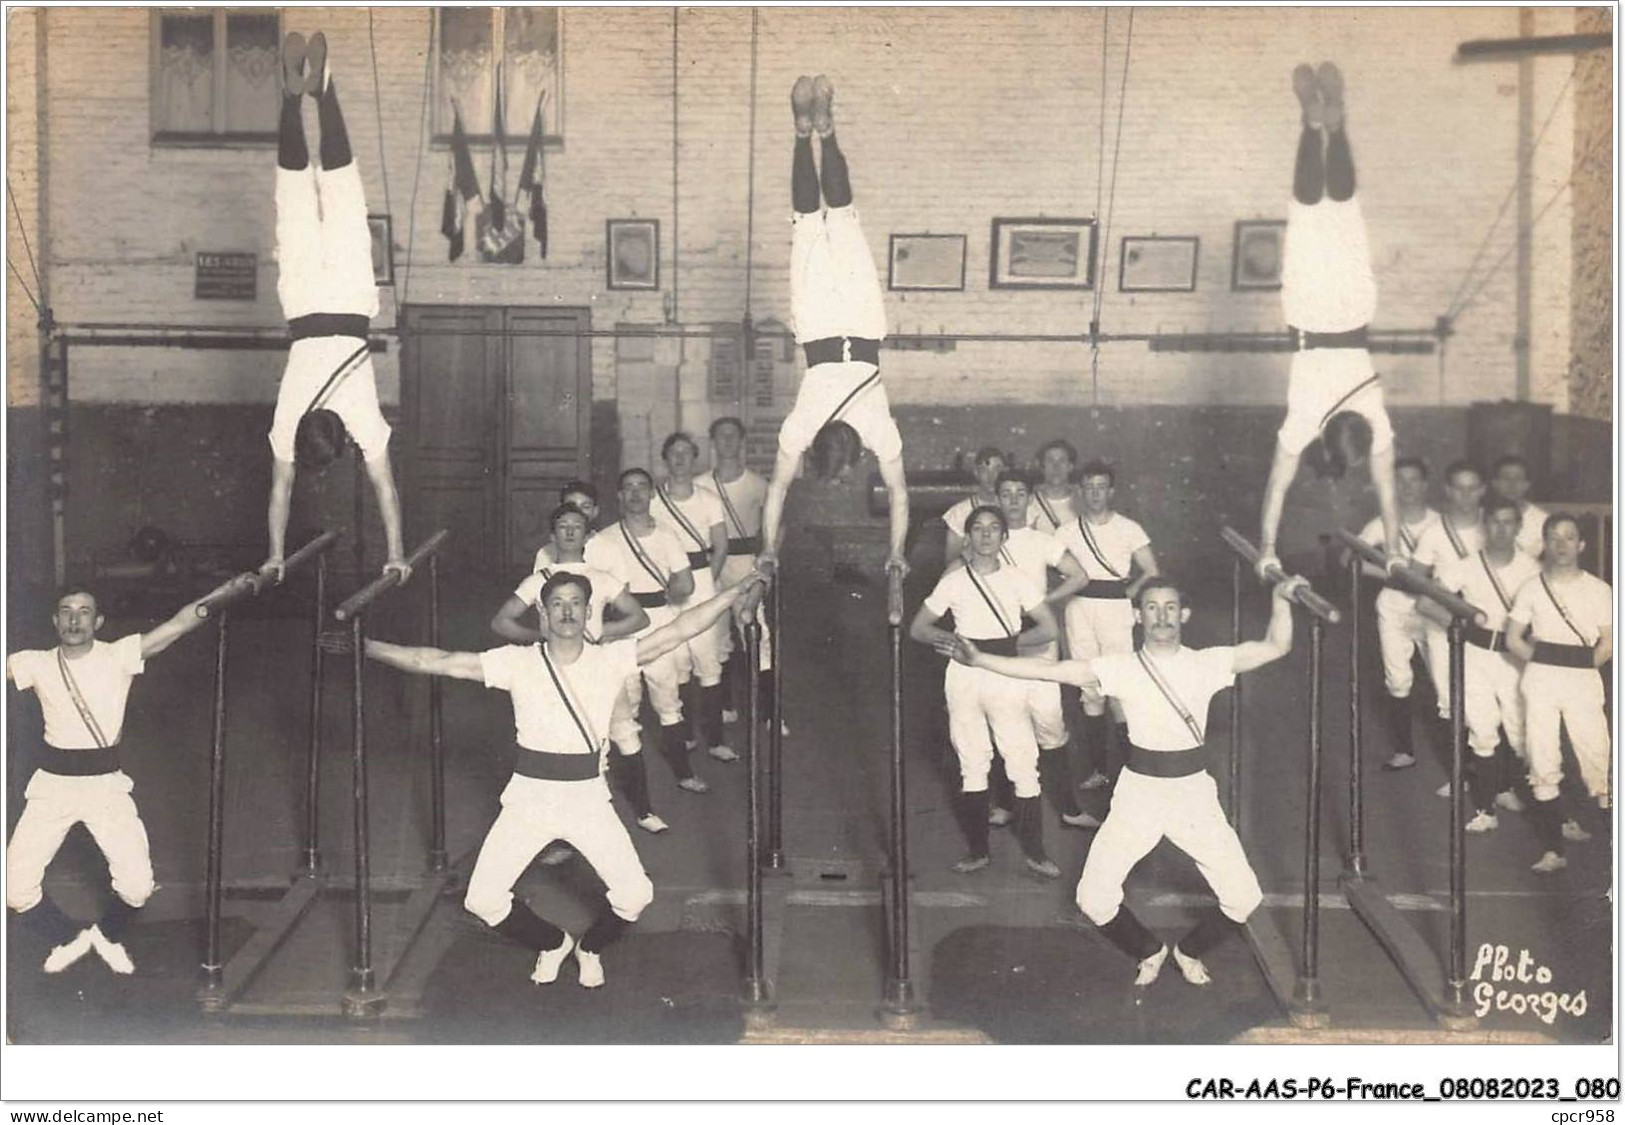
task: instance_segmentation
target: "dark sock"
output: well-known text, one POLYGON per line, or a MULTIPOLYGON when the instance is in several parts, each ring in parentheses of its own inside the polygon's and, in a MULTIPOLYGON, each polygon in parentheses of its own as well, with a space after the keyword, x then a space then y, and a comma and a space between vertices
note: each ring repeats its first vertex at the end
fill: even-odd
POLYGON ((19 922, 36 934, 53 948, 70 941, 85 927, 63 913, 49 897, 43 897, 38 904, 26 911, 18 914, 19 922))
POLYGON ((684 715, 687 720, 688 740, 697 744, 703 741, 705 733, 700 695, 701 689, 696 679, 691 679, 679 686, 680 700, 684 715))
POLYGON ((556 949, 564 942, 565 932, 561 928, 539 917, 524 904, 515 899, 507 916, 492 928, 523 946, 538 952, 556 949))
POLYGON ((1030 859, 1040 862, 1048 861, 1048 857, 1044 847, 1041 802, 1039 797, 1022 798, 1018 797, 1014 800, 1014 816, 1016 835, 1024 854, 1030 859))
POLYGON ((689 755, 682 723, 660 727, 661 751, 678 779, 682 780, 693 776, 693 771, 689 764, 689 755))
POLYGON ((309 157, 300 110, 300 96, 283 94, 279 121, 278 142, 278 167, 292 171, 303 170, 309 166, 309 157))
POLYGON ((1014 798, 1013 787, 1009 780, 1002 757, 996 753, 990 767, 988 783, 989 808, 1009 809, 1014 798))
POLYGON ((1107 746, 1110 735, 1110 726, 1108 718, 1104 715, 1091 715, 1084 713, 1080 734, 1080 741, 1083 752, 1084 766, 1089 773, 1106 773, 1108 751, 1107 746))
POLYGON ((1306 125, 1301 132, 1295 165, 1293 190, 1295 199, 1300 203, 1311 205, 1319 203, 1325 194, 1326 180, 1326 171, 1320 130, 1306 125))
POLYGON ((116 944, 122 944, 129 927, 140 908, 129 904, 116 894, 111 894, 98 924, 103 935, 110 941, 116 944))
POLYGON ((1110 921, 1098 927, 1103 936, 1137 962, 1153 955, 1162 947, 1162 942, 1141 923, 1124 904, 1110 921))
POLYGON ((1469 791, 1475 810, 1495 815, 1495 797, 1499 791, 1499 777, 1498 762, 1494 755, 1480 756, 1475 752, 1468 757, 1467 767, 1469 791))
POLYGON ((1440 764, 1447 778, 1451 778, 1453 754, 1453 738, 1451 721, 1447 718, 1434 718, 1431 722, 1431 739, 1440 764))
POLYGON ((1560 855, 1565 855, 1565 843, 1560 829, 1563 819, 1559 799, 1541 800, 1537 798, 1532 807, 1531 814, 1537 836, 1541 843, 1543 851, 1550 851, 1560 855))
POLYGON ((1076 786, 1070 759, 1070 744, 1048 749, 1040 749, 1039 756, 1040 779, 1043 791, 1049 794, 1053 803, 1062 816, 1077 816, 1081 810, 1077 796, 1076 786))
POLYGON ((986 857, 989 853, 989 830, 988 817, 990 809, 989 792, 985 791, 960 794, 957 801, 961 813, 962 829, 966 837, 970 857, 986 857))
POLYGON ((844 207, 852 204, 853 196, 846 161, 838 146, 835 134, 832 130, 828 135, 821 136, 821 148, 822 166, 821 177, 824 200, 830 208, 844 207))
POLYGON ((1238 930, 1241 925, 1216 909, 1204 917, 1187 935, 1178 942, 1178 948, 1189 957, 1200 958, 1238 930))
POLYGON ((323 169, 331 171, 349 165, 353 159, 345 124, 336 93, 336 84, 329 75, 324 91, 316 96, 321 134, 319 145, 319 153, 323 169))
POLYGON ((598 953, 619 938, 626 929, 632 924, 606 907, 583 935, 578 944, 578 948, 585 952, 598 953))
POLYGON ((819 184, 811 144, 811 137, 798 136, 795 141, 792 172, 792 198, 795 211, 804 214, 820 211, 819 184))
POLYGON ((1386 712, 1390 736, 1395 754, 1414 755, 1413 717, 1410 697, 1398 697, 1386 695, 1386 712))
POLYGON ((1518 779, 1524 771, 1521 760, 1503 736, 1497 748, 1496 758, 1498 767, 1499 791, 1509 792, 1514 790, 1518 779))
POLYGON ((1356 189, 1356 179, 1350 147, 1346 132, 1342 127, 1329 130, 1325 160, 1325 187, 1327 196, 1334 201, 1345 201, 1351 199, 1356 189))
POLYGON ((720 683, 716 685, 700 687, 700 727, 701 733, 700 744, 702 748, 726 745, 722 715, 725 699, 725 690, 720 683))
POLYGON ((641 818, 653 812, 649 791, 646 767, 642 753, 622 754, 617 747, 610 756, 611 770, 619 787, 632 807, 636 816, 641 818))
POLYGON ((734 647, 723 667, 722 683, 724 687, 725 705, 743 714, 744 708, 736 705, 738 701, 747 699, 748 681, 748 666, 745 656, 745 648, 742 637, 735 630, 734 639, 734 647))

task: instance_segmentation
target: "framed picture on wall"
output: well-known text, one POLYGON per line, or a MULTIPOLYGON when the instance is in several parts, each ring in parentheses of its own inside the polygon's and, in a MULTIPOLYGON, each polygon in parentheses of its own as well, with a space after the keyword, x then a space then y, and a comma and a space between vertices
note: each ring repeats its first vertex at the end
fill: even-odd
POLYGON ((611 219, 606 222, 608 288, 615 290, 659 290, 659 220, 647 219, 611 219))
POLYGON ((1119 290, 1126 292, 1188 292, 1196 290, 1199 238, 1192 236, 1165 237, 1151 236, 1126 236, 1121 240, 1119 290))
POLYGON ((380 286, 394 286, 392 223, 390 215, 369 214, 367 219, 371 243, 372 260, 375 283, 380 286))
POLYGON ((966 237, 962 235, 910 234, 892 234, 890 242, 888 288, 892 290, 959 291, 964 290, 966 248, 966 237))
POLYGON ((995 288, 1058 289, 1092 289, 1095 281, 1094 266, 1097 231, 1094 219, 998 218, 993 220, 990 262, 990 287, 995 288))
POLYGON ((1236 222, 1233 257, 1232 288, 1237 291, 1256 290, 1276 290, 1280 289, 1286 222, 1281 220, 1242 220, 1236 222))

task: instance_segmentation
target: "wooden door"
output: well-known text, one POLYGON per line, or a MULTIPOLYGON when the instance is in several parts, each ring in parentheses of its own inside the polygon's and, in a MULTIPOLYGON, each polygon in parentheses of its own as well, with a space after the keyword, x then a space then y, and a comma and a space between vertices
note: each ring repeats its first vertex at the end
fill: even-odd
POLYGON ((502 503, 505 516, 506 568, 515 572, 531 566, 536 549, 549 537, 548 516, 556 505, 560 487, 572 479, 588 477, 590 464, 591 373, 589 339, 576 333, 589 327, 587 310, 518 308, 505 310, 506 377, 504 473, 502 503))

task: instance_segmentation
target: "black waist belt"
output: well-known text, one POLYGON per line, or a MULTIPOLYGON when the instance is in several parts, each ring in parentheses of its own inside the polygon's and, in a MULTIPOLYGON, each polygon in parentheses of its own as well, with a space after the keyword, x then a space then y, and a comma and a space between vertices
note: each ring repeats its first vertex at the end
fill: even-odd
POLYGON ((691 567, 706 567, 709 563, 709 553, 706 551, 695 551, 687 553, 687 557, 691 567))
POLYGON ((984 639, 972 638, 973 642, 981 652, 994 655, 1014 657, 1018 655, 1017 638, 1013 637, 1001 637, 984 639))
POLYGON ((1595 667, 1593 649, 1587 646, 1563 644, 1547 642, 1536 642, 1533 663, 1569 667, 1591 669, 1595 667))
POLYGON ((666 592, 650 592, 648 593, 634 593, 634 598, 641 607, 648 608, 653 608, 665 606, 669 604, 666 592))
POLYGON ((363 315, 318 313, 294 318, 288 322, 292 339, 296 341, 301 339, 327 337, 348 337, 366 341, 369 335, 370 319, 363 315))
POLYGON ((121 767, 117 745, 104 748, 76 749, 62 749, 45 744, 40 767, 49 773, 64 776, 93 776, 109 774, 120 771, 121 767))
POLYGON ((1467 625, 1464 631, 1464 638, 1466 642, 1480 648, 1495 652, 1507 652, 1505 633, 1498 631, 1492 631, 1477 625, 1467 625))
POLYGON ((803 345, 808 367, 824 363, 855 361, 860 361, 879 366, 879 341, 874 339, 845 337, 829 337, 808 342, 803 345))
POLYGON ((555 781, 583 781, 597 779, 601 773, 601 755, 596 753, 560 753, 530 750, 516 744, 514 748, 515 757, 514 768, 515 774, 535 779, 555 781))
POLYGON ((760 553, 761 540, 759 534, 747 537, 737 538, 729 537, 728 542, 728 548, 730 556, 756 555, 760 553))
POLYGON ((1127 598, 1127 580, 1098 580, 1092 579, 1079 591, 1078 596, 1093 599, 1099 599, 1118 600, 1127 598))
POLYGON ((1143 776, 1166 778, 1179 778, 1204 772, 1207 767, 1207 754, 1205 746, 1181 751, 1150 751, 1131 745, 1126 767, 1143 776))
POLYGON ((1340 349, 1364 349, 1368 347, 1368 326, 1362 326, 1355 329, 1338 333, 1303 332, 1296 328, 1288 328, 1292 350, 1340 349))

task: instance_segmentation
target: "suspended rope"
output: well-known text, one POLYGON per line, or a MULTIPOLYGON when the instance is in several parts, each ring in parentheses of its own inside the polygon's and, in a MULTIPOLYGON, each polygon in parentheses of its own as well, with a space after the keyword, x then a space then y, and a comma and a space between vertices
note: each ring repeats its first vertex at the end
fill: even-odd
MULTIPOLYGON (((1103 264, 1109 258, 1111 225, 1115 206, 1115 194, 1120 158, 1127 85, 1131 61, 1134 9, 1130 7, 1125 42, 1124 62, 1120 82, 1118 114, 1113 148, 1112 171, 1101 242, 1101 260, 1103 264)), ((1103 274, 1095 279, 1093 311, 1090 328, 1091 342, 1091 368, 1093 393, 1097 404, 1099 395, 1098 374, 1100 347, 1100 325, 1106 281, 1103 274)), ((1104 134, 1104 98, 1102 104, 1102 138, 1104 134)))
POLYGON ((43 312, 39 302, 30 289, 26 280, 9 257, 7 257, 6 264, 18 281, 24 294, 33 306, 36 312, 43 316, 43 312))
POLYGON ((759 9, 753 6, 751 15, 748 156, 747 185, 747 211, 745 273, 745 322, 751 323, 752 293, 754 193, 754 182, 756 135, 756 108, 758 61, 758 31, 759 9))
POLYGON ((1577 68, 1571 68, 1569 75, 1554 101, 1525 159, 1520 165, 1519 174, 1503 199, 1495 218, 1476 251, 1457 289, 1448 304, 1444 319, 1448 321, 1454 319, 1463 306, 1458 303, 1474 279, 1474 274, 1509 207, 1516 195, 1521 177, 1528 174, 1533 164, 1533 160, 1574 79, 1577 68))
POLYGON ((417 202, 423 159, 423 150, 428 136, 427 111, 430 88, 431 68, 434 54, 436 16, 434 10, 429 10, 429 34, 426 48, 422 98, 420 107, 419 144, 414 165, 414 173, 408 219, 409 228, 406 261, 403 268, 402 289, 401 298, 397 305, 397 317, 400 307, 408 303, 410 280, 413 272, 417 202))
MULTIPOLYGON (((1102 14, 1101 57, 1099 69, 1101 82, 1098 121, 1097 160, 1097 185, 1094 215, 1098 225, 1103 215, 1103 198, 1105 174, 1105 146, 1108 87, 1108 60, 1110 8, 1104 8, 1102 14)), ((1091 312, 1090 351, 1091 385, 1093 402, 1098 405, 1099 396, 1098 379, 1099 354, 1098 325, 1098 300, 1092 297, 1091 312)))
MULTIPOLYGON (((44 294, 44 286, 37 267, 26 232, 26 226, 8 176, 6 185, 8 196, 18 223, 19 234, 24 245, 34 282, 40 293, 44 294)), ((30 293, 30 299, 35 305, 36 311, 41 308, 30 293)), ((24 286, 25 292, 29 291, 25 281, 24 286)), ((21 273, 18 274, 19 281, 22 281, 21 273)))
POLYGON ((670 321, 676 322, 678 318, 680 222, 679 217, 679 74, 678 55, 679 9, 674 7, 672 11, 672 49, 671 56, 672 106, 672 269, 670 321))
MULTIPOLYGON (((1515 241, 1501 256, 1459 304, 1451 318, 1459 317, 1474 303, 1479 295, 1511 257, 1518 247, 1515 241)), ((1529 228, 1531 234, 1544 217, 1568 189, 1573 181, 1575 172, 1571 171, 1570 175, 1552 194, 1531 221, 1529 228)), ((1576 170, 1587 162, 1603 141, 1611 139, 1606 132, 1598 136, 1575 163, 1576 170)))

